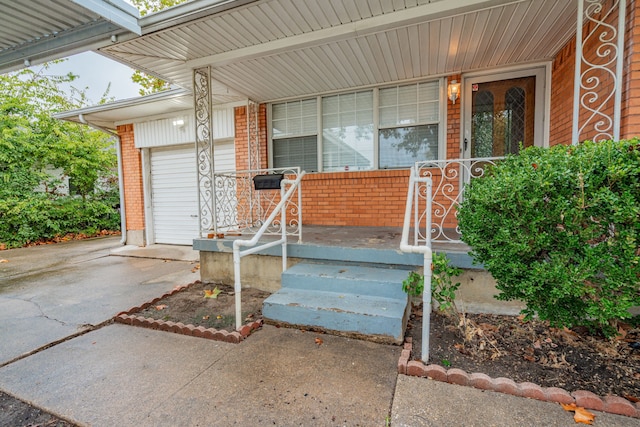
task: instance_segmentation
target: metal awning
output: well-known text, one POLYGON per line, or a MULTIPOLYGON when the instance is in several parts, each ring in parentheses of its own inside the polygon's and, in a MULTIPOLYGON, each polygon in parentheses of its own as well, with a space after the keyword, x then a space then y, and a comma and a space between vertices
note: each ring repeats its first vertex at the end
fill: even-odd
POLYGON ((181 87, 192 89, 193 69, 210 65, 212 71, 214 103, 229 102, 240 97, 264 102, 355 88, 552 60, 563 45, 575 35, 577 6, 576 1, 558 0, 359 0, 291 0, 227 1, 195 0, 140 19, 143 36, 125 42, 99 48, 100 53, 153 75, 160 76, 181 87), (199 13, 187 20, 188 13, 199 13), (209 5, 208 9, 197 9, 201 5, 209 5))
POLYGON ((0 73, 5 73, 30 65, 40 63, 85 51, 98 49, 139 35, 141 31, 138 21, 139 14, 137 9, 123 0, 0 0, 0 73))

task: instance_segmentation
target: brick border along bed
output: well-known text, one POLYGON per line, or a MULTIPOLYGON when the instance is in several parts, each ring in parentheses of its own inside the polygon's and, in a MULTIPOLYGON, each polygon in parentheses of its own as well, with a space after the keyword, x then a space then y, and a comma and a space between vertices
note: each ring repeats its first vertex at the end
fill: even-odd
POLYGON ((475 373, 469 374, 461 369, 453 368, 447 370, 443 367, 435 364, 426 365, 421 361, 410 360, 412 349, 412 338, 407 336, 398 363, 398 373, 413 376, 429 378, 433 380, 498 392, 550 402, 569 404, 574 403, 578 406, 593 410, 632 417, 640 418, 640 402, 635 404, 624 398, 617 396, 609 395, 602 398, 594 393, 584 390, 579 390, 572 393, 560 388, 552 387, 544 387, 528 382, 517 383, 510 379, 501 377, 492 378, 482 373, 475 373))
POLYGON ((206 328, 202 326, 195 326, 191 324, 186 325, 181 322, 177 322, 158 320, 141 316, 137 316, 134 314, 155 304, 161 300, 181 291, 198 282, 198 281, 185 285, 177 286, 172 290, 154 299, 139 306, 133 307, 127 311, 118 313, 114 318, 115 322, 129 325, 170 332, 191 336, 232 343, 239 343, 246 339, 252 332, 260 328, 264 321, 260 319, 244 325, 237 331, 218 330, 214 328, 206 328))

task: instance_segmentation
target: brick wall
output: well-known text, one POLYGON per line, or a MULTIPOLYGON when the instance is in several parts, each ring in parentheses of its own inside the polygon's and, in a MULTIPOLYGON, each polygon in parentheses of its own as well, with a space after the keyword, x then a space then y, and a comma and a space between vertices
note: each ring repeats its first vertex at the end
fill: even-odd
MULTIPOLYGON (((314 225, 367 226, 386 226, 401 227, 403 223, 409 177, 409 169, 314 173, 307 174, 302 182, 303 208, 303 224, 314 225)), ((447 100, 447 128, 445 134, 448 142, 446 152, 447 158, 460 158, 460 99, 454 104, 447 100)), ((247 120, 245 107, 236 107, 235 112, 235 122, 236 164, 238 170, 248 169, 247 120)), ((268 163, 267 140, 266 105, 261 105, 259 114, 261 158, 261 165, 266 168, 268 163)), ((446 222, 447 227, 456 222, 452 215, 446 222)), ((438 200, 448 206, 446 198, 438 195, 438 200)), ((459 82, 462 78, 458 75, 450 78, 459 82)))
MULTIPOLYGON (((462 155, 460 142, 461 128, 461 105, 462 99, 459 98, 454 105, 447 99, 445 100, 447 104, 447 128, 445 136, 447 142, 446 157, 448 159, 453 159, 460 158, 462 155)), ((448 76, 447 85, 453 80, 456 80, 459 84, 461 81, 461 75, 448 76)), ((463 90, 461 87, 461 93, 463 90)))
POLYGON ((126 220, 126 224, 127 230, 137 231, 144 230, 145 226, 144 205, 144 197, 142 177, 142 170, 141 155, 134 145, 134 130, 132 124, 117 126, 117 132, 120 137, 121 145, 123 177, 126 220))

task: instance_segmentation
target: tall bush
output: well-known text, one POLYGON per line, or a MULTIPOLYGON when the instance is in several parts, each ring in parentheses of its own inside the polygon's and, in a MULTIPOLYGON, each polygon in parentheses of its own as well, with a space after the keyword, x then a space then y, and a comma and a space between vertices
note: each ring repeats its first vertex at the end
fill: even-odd
POLYGON ((640 141, 635 139, 621 142, 586 142, 576 146, 557 146, 547 149, 532 147, 515 156, 510 156, 488 171, 485 177, 474 179, 465 191, 458 218, 463 240, 471 246, 475 260, 483 264, 496 280, 500 300, 520 299, 526 304, 525 314, 538 316, 556 326, 590 326, 608 335, 615 333, 615 321, 630 317, 629 308, 640 305, 640 141))

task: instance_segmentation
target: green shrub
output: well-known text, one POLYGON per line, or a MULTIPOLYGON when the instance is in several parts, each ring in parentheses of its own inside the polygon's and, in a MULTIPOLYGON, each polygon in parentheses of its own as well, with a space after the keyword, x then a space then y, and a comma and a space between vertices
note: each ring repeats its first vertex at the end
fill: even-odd
MULTIPOLYGON (((432 299, 437 302, 440 310, 456 311, 455 300, 455 291, 461 286, 459 282, 453 283, 452 278, 461 274, 462 270, 451 265, 446 255, 442 253, 434 253, 432 260, 432 276, 431 291, 432 299)), ((410 272, 407 278, 403 282, 403 290, 412 297, 417 297, 421 296, 424 290, 424 276, 415 272, 410 272)))
POLYGON ((640 142, 635 139, 621 142, 588 142, 575 146, 557 146, 547 149, 532 147, 506 159, 488 170, 485 177, 474 179, 465 191, 465 197, 459 209, 458 218, 463 240, 471 246, 473 257, 493 275, 501 292, 497 298, 503 300, 519 299, 526 303, 525 315, 536 315, 556 326, 590 326, 608 335, 615 334, 615 321, 630 317, 629 308, 640 305, 640 251, 638 243, 640 232, 640 142))
POLYGON ((118 211, 111 205, 99 199, 63 196, 55 197, 41 193, 32 193, 24 197, 10 197, 0 200, 0 243, 9 248, 22 246, 29 243, 43 239, 49 239, 69 233, 78 233, 91 235, 103 230, 118 230, 120 226, 120 216, 118 211))

